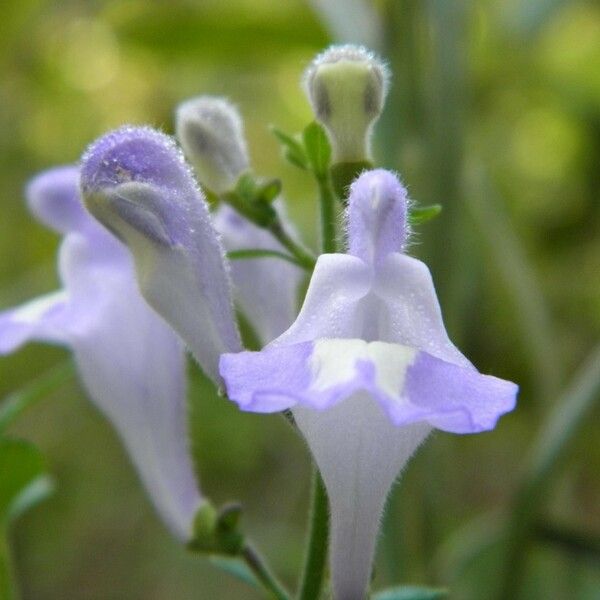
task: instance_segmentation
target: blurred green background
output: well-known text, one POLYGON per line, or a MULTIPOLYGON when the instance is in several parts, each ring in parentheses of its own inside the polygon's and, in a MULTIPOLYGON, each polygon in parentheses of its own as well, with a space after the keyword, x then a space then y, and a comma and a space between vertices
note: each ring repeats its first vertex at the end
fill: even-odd
MULTIPOLYGON (((56 287, 55 254, 59 239, 31 220, 23 201, 23 184, 39 169, 76 161, 90 140, 123 123, 149 123, 172 132, 174 105, 201 92, 229 96, 242 110, 256 172, 282 176, 291 213, 310 245, 317 239, 314 184, 281 160, 269 123, 295 133, 312 119, 298 83, 310 58, 333 40, 365 42, 381 53, 394 72, 387 110, 377 128, 377 162, 400 171, 412 197, 421 204, 442 203, 445 210, 437 220, 419 228, 412 251, 431 265, 451 336, 479 369, 520 383, 519 410, 501 420, 495 432, 469 437, 435 434, 412 461, 392 497, 379 550, 375 587, 398 581, 449 585, 454 598, 600 599, 600 451, 597 404, 600 367, 600 263, 600 6, 594 2, 558 0, 400 0, 384 2, 271 0, 83 1, 5 0, 0 13, 0 173, 4 211, 0 224, 0 309, 56 287)), ((115 435, 73 380, 48 396, 12 427, 9 434, 34 441, 42 449, 56 483, 55 495, 20 519, 11 532, 11 543, 24 599, 38 600, 259 598, 255 593, 179 547, 159 523, 115 435)), ((245 526, 287 583, 293 583, 301 561, 309 478, 308 452, 281 419, 244 414, 209 393, 195 372, 191 397, 194 443, 204 489, 216 502, 239 498, 245 505, 245 526)), ((62 349, 31 346, 0 361, 0 399, 69 357, 62 349)))

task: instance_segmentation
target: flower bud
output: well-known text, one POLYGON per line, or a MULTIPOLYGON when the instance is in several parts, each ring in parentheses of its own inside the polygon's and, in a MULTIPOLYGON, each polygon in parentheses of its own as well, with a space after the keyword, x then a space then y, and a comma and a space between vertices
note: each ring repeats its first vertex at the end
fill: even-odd
POLYGON ((194 166, 201 184, 213 192, 218 194, 231 190, 240 176, 249 166, 248 153, 243 131, 243 124, 237 109, 226 99, 208 96, 200 96, 181 103, 176 112, 176 135, 187 157, 194 166))
POLYGON ((382 112, 388 85, 388 71, 384 64, 372 53, 363 47, 350 45, 333 46, 316 57, 305 73, 304 86, 316 117, 326 127, 333 149, 333 163, 354 163, 366 161, 370 159, 370 135, 373 124, 382 112))

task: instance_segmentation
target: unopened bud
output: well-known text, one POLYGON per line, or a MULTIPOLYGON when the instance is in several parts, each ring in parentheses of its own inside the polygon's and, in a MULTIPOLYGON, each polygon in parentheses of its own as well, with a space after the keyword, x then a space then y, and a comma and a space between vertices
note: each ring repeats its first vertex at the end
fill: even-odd
POLYGON ((382 112, 388 85, 388 71, 382 61, 364 47, 349 45, 333 46, 316 57, 305 73, 304 83, 306 91, 316 117, 326 128, 332 145, 334 163, 355 163, 370 160, 370 140, 372 126, 382 112))
POLYGON ((248 169, 249 161, 242 120, 237 109, 226 99, 209 96, 201 96, 186 101, 179 105, 176 114, 176 135, 188 159, 195 167, 200 183, 213 192, 220 194, 232 189, 242 173, 248 169))

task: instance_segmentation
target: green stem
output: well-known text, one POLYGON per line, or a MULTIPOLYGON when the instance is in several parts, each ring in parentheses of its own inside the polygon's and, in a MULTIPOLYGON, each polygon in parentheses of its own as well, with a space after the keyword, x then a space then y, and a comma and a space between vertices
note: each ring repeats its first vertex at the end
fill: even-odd
POLYGON ((281 259, 306 269, 308 268, 295 257, 285 253, 274 250, 258 249, 243 249, 227 252, 227 258, 231 260, 245 260, 259 258, 267 258, 272 257, 281 259))
POLYGON ((291 252, 301 266, 307 270, 313 271, 317 259, 308 251, 291 238, 285 230, 279 220, 277 220, 271 224, 268 229, 271 233, 287 250, 291 252))
POLYGON ((17 600, 18 595, 13 566, 11 558, 10 550, 5 532, 0 535, 0 597, 3 600, 17 600))
POLYGON ((8 395, 0 403, 0 432, 2 432, 33 404, 58 388, 75 375, 75 366, 71 360, 68 360, 48 370, 35 380, 23 388, 8 395))
POLYGON ((269 569, 264 560, 253 546, 248 542, 246 542, 241 552, 241 556, 249 568, 256 577, 270 594, 271 597, 277 600, 290 600, 290 596, 269 569))
POLYGON ((324 253, 336 253, 336 220, 335 207, 336 199, 332 187, 330 178, 326 175, 320 175, 316 174, 316 178, 318 186, 321 214, 321 237, 322 249, 324 253))
POLYGON ((536 539, 545 542, 550 543, 562 548, 573 556, 590 559, 594 564, 600 564, 600 538, 589 533, 547 523, 541 523, 536 526, 535 531, 536 539))
POLYGON ((592 355, 555 406, 538 434, 526 466, 522 483, 515 497, 507 529, 507 542, 500 587, 498 598, 502 600, 509 600, 516 597, 524 571, 524 553, 534 537, 536 520, 539 513, 541 502, 546 496, 556 468, 561 462, 569 445, 578 435, 582 426, 586 425, 591 411, 600 396, 600 345, 592 355))
POLYGON ((309 518, 310 522, 310 528, 305 561, 298 594, 298 600, 314 600, 319 598, 323 584, 326 564, 329 532, 329 521, 327 493, 322 479, 315 466, 313 477, 312 499, 309 518))

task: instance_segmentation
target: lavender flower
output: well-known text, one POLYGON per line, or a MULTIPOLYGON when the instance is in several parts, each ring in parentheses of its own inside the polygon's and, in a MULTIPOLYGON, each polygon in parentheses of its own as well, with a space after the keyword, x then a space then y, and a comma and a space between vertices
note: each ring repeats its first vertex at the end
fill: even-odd
POLYGON ((126 248, 95 221, 83 208, 79 194, 79 171, 74 166, 49 170, 35 178, 27 188, 29 207, 37 218, 64 236, 59 254, 59 268, 63 289, 31 301, 0 314, 0 354, 12 353, 28 341, 35 340, 69 346, 73 351, 79 374, 91 398, 117 429, 158 511, 174 534, 183 541, 191 535, 193 517, 203 501, 188 450, 186 414, 186 382, 184 350, 177 337, 162 319, 147 306, 137 290, 132 260, 126 248))
POLYGON ((106 135, 94 143, 83 157, 81 181, 84 201, 91 213, 127 245, 134 257, 140 290, 145 299, 170 323, 188 345, 204 371, 218 383, 218 358, 221 353, 241 350, 241 343, 234 319, 230 281, 223 249, 212 224, 206 203, 179 151, 170 137, 148 128, 125 127, 106 135))
POLYGON ((334 592, 337 600, 361 600, 368 584, 381 512, 392 482, 418 446, 434 427, 456 433, 474 433, 492 429, 500 415, 513 409, 518 386, 510 382, 480 374, 448 339, 429 271, 423 263, 402 253, 407 237, 406 192, 393 173, 377 170, 364 173, 352 186, 347 213, 348 233, 348 254, 325 254, 319 258, 300 315, 289 329, 260 352, 227 353, 221 357, 220 369, 228 394, 244 411, 271 412, 291 409, 322 473, 330 497, 332 528, 331 562, 334 592))

